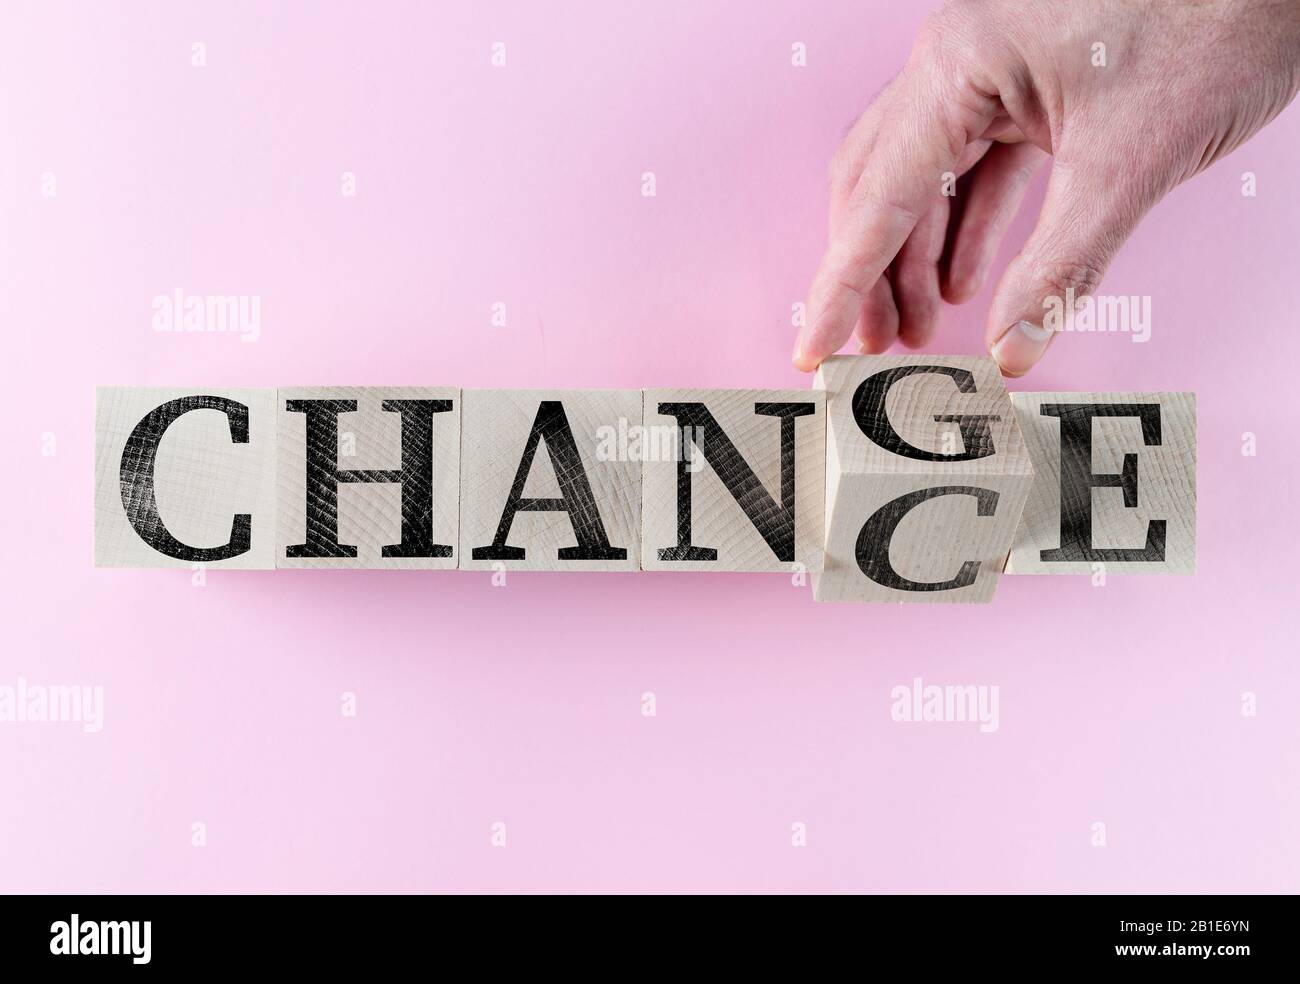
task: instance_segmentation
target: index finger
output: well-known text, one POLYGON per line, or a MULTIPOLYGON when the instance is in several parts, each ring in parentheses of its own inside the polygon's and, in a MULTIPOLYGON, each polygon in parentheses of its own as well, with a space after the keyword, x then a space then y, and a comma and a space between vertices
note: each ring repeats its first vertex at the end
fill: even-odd
POLYGON ((993 106, 980 106, 979 119, 960 119, 948 107, 952 102, 944 97, 944 86, 932 75, 909 68, 900 84, 890 91, 872 148, 855 183, 811 287, 808 302, 808 321, 796 347, 793 363, 802 370, 811 371, 849 339, 869 291, 891 263, 923 214, 942 193, 944 174, 955 171, 970 132, 981 133, 994 113, 993 106))

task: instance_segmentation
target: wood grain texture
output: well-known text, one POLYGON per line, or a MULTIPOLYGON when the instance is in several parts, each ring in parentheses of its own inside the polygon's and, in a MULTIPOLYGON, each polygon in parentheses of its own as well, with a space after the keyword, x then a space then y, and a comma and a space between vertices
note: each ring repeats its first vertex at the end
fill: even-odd
POLYGON ((1033 468, 998 368, 991 358, 895 355, 828 358, 813 383, 827 395, 827 449, 825 562, 823 572, 813 578, 815 598, 820 601, 864 601, 985 603, 991 600, 1033 479, 1033 468))
POLYGON ((277 470, 278 508, 276 564, 281 568, 454 569, 458 561, 461 395, 455 387, 301 387, 279 389, 277 398, 278 444, 277 470), (309 434, 315 451, 313 469, 308 465, 309 434), (404 509, 408 512, 409 530, 404 524, 404 509))
POLYGON ((1012 393, 1012 399, 1037 474, 1008 561, 1008 574, 1092 574, 1099 569, 1115 574, 1191 574, 1195 572, 1196 516, 1196 394, 1184 392, 1034 393, 1012 393), (1139 559, 1149 545, 1162 559, 1139 559), (1110 408, 1107 412, 1089 411, 1089 406, 1110 408), (1063 436, 1067 449, 1063 469, 1063 436), (1063 503, 1068 521, 1062 525, 1063 503))
POLYGON ((460 567, 464 569, 637 571, 640 567, 641 462, 619 452, 609 436, 642 425, 641 390, 596 390, 568 391, 464 390, 462 423, 460 567))
POLYGON ((275 568, 275 390, 100 387, 96 393, 95 510, 94 563, 106 567, 178 567, 205 566, 241 569, 275 568), (246 549, 238 549, 241 532, 247 537, 246 549), (190 555, 171 556, 164 549, 190 555), (159 545, 151 546, 146 537, 154 538, 159 545), (237 550, 235 556, 216 556, 237 550))
POLYGON ((643 523, 642 566, 647 570, 778 572, 821 571, 825 499, 825 402, 823 393, 806 390, 659 390, 645 390, 645 458, 643 465, 643 523), (696 440, 683 442, 679 434, 683 424, 696 440), (679 468, 680 448, 686 448, 687 468, 679 468))

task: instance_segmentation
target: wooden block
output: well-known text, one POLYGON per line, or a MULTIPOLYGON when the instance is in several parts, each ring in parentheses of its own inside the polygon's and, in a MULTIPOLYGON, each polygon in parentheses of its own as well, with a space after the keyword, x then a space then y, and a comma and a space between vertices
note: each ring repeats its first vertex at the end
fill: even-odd
POLYGON ((617 439, 642 425, 641 392, 637 390, 543 391, 467 390, 463 392, 460 559, 461 569, 638 571, 640 564, 640 464, 617 439))
POLYGON ((828 358, 819 370, 814 385, 827 393, 826 553, 823 573, 813 577, 815 598, 820 601, 984 602, 991 600, 1034 475, 998 366, 988 358, 896 355, 828 358))
POLYGON ((286 568, 455 569, 458 538, 461 398, 458 388, 396 387, 315 387, 278 390, 278 481, 277 566, 286 568))
POLYGON ((647 390, 644 395, 642 564, 645 570, 821 571, 824 517, 825 401, 822 393, 804 390, 647 390))
POLYGON ((186 567, 196 565, 245 569, 275 568, 275 390, 100 387, 96 391, 95 565, 109 567, 186 567))
POLYGON ((1013 393, 1011 396, 1037 475, 1008 559, 1008 574, 1094 574, 1101 564, 1105 572, 1129 574, 1192 574, 1195 570, 1196 510, 1196 406, 1194 393, 1013 393))

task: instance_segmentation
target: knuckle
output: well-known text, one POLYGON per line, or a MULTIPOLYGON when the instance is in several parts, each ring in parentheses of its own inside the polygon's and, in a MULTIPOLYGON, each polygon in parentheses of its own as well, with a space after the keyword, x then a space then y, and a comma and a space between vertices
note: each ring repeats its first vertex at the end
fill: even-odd
POLYGON ((918 31, 915 47, 922 53, 939 54, 950 52, 965 41, 972 25, 980 19, 979 13, 972 8, 978 6, 977 0, 950 0, 926 15, 918 31))
POLYGON ((915 46, 918 51, 927 52, 937 50, 945 44, 953 15, 953 4, 946 4, 928 13, 924 18, 918 30, 915 46))
POLYGON ((870 251, 865 244, 854 242, 832 249, 827 280, 835 291, 849 291, 860 296, 865 295, 872 259, 870 251))
POLYGON ((839 192, 845 191, 852 187, 856 181, 855 162, 846 142, 838 147, 832 156, 828 169, 828 183, 832 190, 839 192))
POLYGON ((912 55, 915 78, 935 108, 936 121, 954 142, 952 152, 959 155, 964 145, 985 128, 985 118, 994 108, 990 67, 999 61, 990 55, 990 46, 996 43, 987 38, 987 27, 982 28, 975 0, 960 0, 948 4, 928 16, 919 31, 912 55))
POLYGON ((1050 293, 1063 297, 1068 291, 1078 297, 1092 294, 1100 285, 1104 271, 1098 263, 1076 262, 1051 262, 1043 265, 1038 272, 1041 282, 1050 293))
POLYGON ((868 292, 861 286, 846 276, 841 276, 836 278, 834 286, 839 291, 855 298, 860 303, 865 303, 868 292))
POLYGON ((922 216, 917 210, 894 200, 888 189, 880 187, 878 182, 861 181, 855 188, 853 194, 853 202, 862 211, 872 213, 880 217, 890 226, 905 227, 909 228, 917 225, 922 216))

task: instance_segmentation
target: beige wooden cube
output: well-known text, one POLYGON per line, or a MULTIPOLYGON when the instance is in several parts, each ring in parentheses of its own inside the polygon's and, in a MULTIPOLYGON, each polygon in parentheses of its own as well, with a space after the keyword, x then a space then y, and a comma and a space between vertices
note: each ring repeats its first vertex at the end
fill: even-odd
POLYGON ((820 572, 824 521, 825 401, 821 392, 804 390, 646 390, 645 395, 642 564, 645 570, 820 572))
POLYGON ((820 601, 977 602, 991 600, 1033 478, 1033 470, 998 368, 990 358, 949 356, 890 355, 828 358, 818 371, 814 385, 827 393, 827 496, 824 570, 813 578, 815 598, 820 601))
POLYGON ((244 569, 275 568, 275 391, 268 389, 100 387, 96 393, 95 509, 94 563, 106 567, 187 567, 196 565, 244 569))
POLYGON ((278 390, 278 490, 277 567, 294 568, 438 569, 456 567, 459 519, 460 389, 454 388, 398 387, 309 387, 278 390))
POLYGON ((572 570, 637 571, 640 566, 640 463, 619 438, 642 425, 641 390, 561 391, 464 390, 462 422, 460 568, 476 570, 572 570))
POLYGON ((1035 468, 1035 482, 1014 540, 1006 571, 1016 574, 1190 574, 1195 572, 1196 514, 1196 401, 1193 392, 1041 393, 1014 393, 1011 397, 1035 468))

